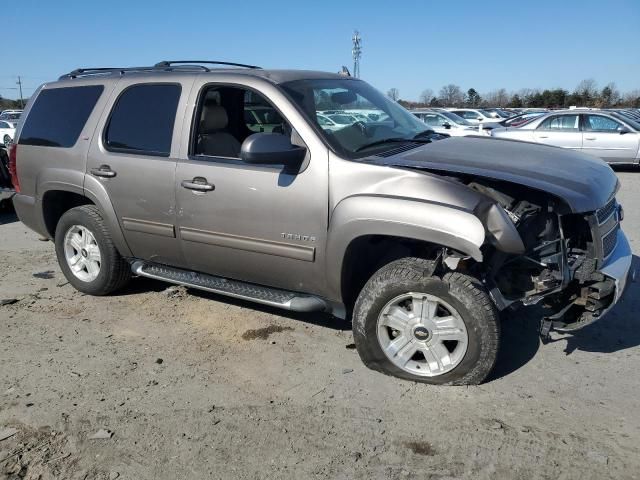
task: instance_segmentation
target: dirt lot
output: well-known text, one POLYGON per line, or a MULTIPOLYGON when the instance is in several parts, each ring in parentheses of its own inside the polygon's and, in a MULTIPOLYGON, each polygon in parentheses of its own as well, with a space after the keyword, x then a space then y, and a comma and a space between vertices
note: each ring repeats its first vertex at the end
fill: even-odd
MULTIPOLYGON (((0 299, 17 299, 13 304, 0 306, 0 478, 52 479, 351 478, 587 479, 640 478, 640 332, 639 323, 640 283, 632 283, 622 303, 606 319, 571 336, 554 335, 551 344, 540 345, 535 318, 522 314, 505 319, 500 363, 489 381, 478 387, 431 387, 398 380, 364 369, 354 349, 349 325, 326 316, 293 314, 139 279, 118 296, 98 299, 81 295, 68 285, 57 266, 51 242, 41 242, 9 213, 0 215, 0 299), (90 438, 104 428, 101 439, 90 438)), ((640 246, 640 173, 623 171, 620 199, 626 206, 625 228, 637 253, 640 246)))

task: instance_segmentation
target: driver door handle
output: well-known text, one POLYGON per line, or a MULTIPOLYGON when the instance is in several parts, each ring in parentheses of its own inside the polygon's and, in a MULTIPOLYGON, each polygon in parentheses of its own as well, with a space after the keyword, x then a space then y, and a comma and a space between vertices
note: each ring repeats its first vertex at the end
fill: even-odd
POLYGON ((203 177, 195 177, 191 180, 183 180, 180 185, 184 188, 200 192, 206 192, 213 191, 216 187, 213 185, 208 183, 207 179, 203 177))
POLYGON ((90 172, 93 175, 97 177, 110 178, 112 178, 116 176, 116 172, 112 170, 110 166, 108 165, 104 165, 104 164, 100 166, 101 167, 91 169, 90 172))

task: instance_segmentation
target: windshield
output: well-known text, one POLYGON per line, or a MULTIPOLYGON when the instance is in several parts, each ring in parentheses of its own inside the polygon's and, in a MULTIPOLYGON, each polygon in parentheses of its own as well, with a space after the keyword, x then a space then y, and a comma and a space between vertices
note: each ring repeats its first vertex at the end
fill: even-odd
POLYGON ((454 123, 459 125, 468 126, 474 126, 472 123, 456 114, 451 112, 445 111, 439 111, 438 113, 443 116, 450 120, 454 123))
POLYGON ((633 119, 629 116, 623 114, 619 112, 613 112, 612 115, 625 122, 629 125, 635 130, 640 132, 640 122, 637 120, 633 119))
POLYGON ((488 118, 493 118, 494 116, 494 114, 500 116, 498 112, 497 111, 493 112, 492 111, 484 110, 480 109, 482 110, 478 110, 481 114, 488 118))
POLYGON ((307 115, 308 119, 316 124, 319 130, 335 151, 348 158, 357 158, 366 156, 397 146, 398 141, 409 141, 428 130, 424 124, 396 102, 390 99, 363 81, 351 78, 334 79, 298 80, 280 85, 307 115), (341 128, 327 128, 317 121, 317 115, 330 110, 349 111, 350 115, 336 114, 328 116, 341 128), (363 116, 371 120, 365 122, 354 118, 355 113, 357 117, 363 116))
POLYGON ((2 114, 0 117, 1 120, 19 120, 19 119, 21 115, 20 113, 4 113, 6 114, 2 114))

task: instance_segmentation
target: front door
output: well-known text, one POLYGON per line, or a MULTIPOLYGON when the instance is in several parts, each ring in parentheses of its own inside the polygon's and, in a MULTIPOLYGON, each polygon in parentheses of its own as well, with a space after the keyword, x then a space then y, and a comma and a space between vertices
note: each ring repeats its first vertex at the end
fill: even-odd
POLYGON ((177 226, 186 260, 191 269, 225 277, 297 291, 316 293, 322 290, 323 247, 326 239, 328 216, 328 150, 311 132, 302 117, 277 88, 266 82, 260 90, 206 83, 201 79, 202 84, 193 89, 193 95, 189 103, 195 105, 194 114, 197 120, 192 122, 189 113, 183 124, 194 125, 191 134, 182 136, 192 140, 185 147, 176 171, 177 226), (281 165, 250 165, 239 159, 241 144, 246 137, 256 132, 255 122, 246 122, 257 111, 268 120, 270 132, 289 136, 293 142, 308 149, 305 161, 296 171, 288 171, 281 165))
POLYGON ((177 83, 139 83, 125 78, 118 83, 113 95, 116 100, 112 110, 104 112, 99 128, 101 133, 95 135, 88 155, 86 184, 88 189, 105 189, 116 213, 127 243, 135 257, 178 266, 185 264, 175 230, 175 180, 176 156, 179 149, 179 141, 174 141, 174 131, 180 132, 182 115, 176 116, 177 112, 185 110, 181 97, 186 101, 190 85, 177 83))
POLYGON ((599 157, 608 162, 613 163, 630 163, 635 162, 639 147, 639 137, 637 133, 633 132, 621 133, 621 129, 625 126, 623 124, 607 116, 594 114, 584 114, 583 131, 583 152, 599 157))
POLYGON ((579 128, 579 114, 569 114, 567 115, 558 115, 549 117, 542 122, 533 133, 534 139, 538 142, 543 144, 572 149, 581 150, 582 146, 582 135, 579 128))

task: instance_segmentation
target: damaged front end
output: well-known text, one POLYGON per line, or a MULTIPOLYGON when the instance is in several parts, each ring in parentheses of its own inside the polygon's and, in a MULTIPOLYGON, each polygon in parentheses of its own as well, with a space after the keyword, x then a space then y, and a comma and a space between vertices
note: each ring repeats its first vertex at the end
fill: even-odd
POLYGON ((631 253, 626 239, 619 226, 624 213, 614 197, 596 211, 587 213, 572 213, 562 201, 544 193, 505 183, 473 179, 465 184, 492 200, 478 204, 475 213, 484 223, 487 233, 487 241, 483 249, 484 264, 481 274, 498 308, 502 309, 540 304, 549 312, 542 320, 540 330, 542 336, 547 337, 550 331, 569 332, 583 327, 602 317, 620 297, 631 265, 631 253))

